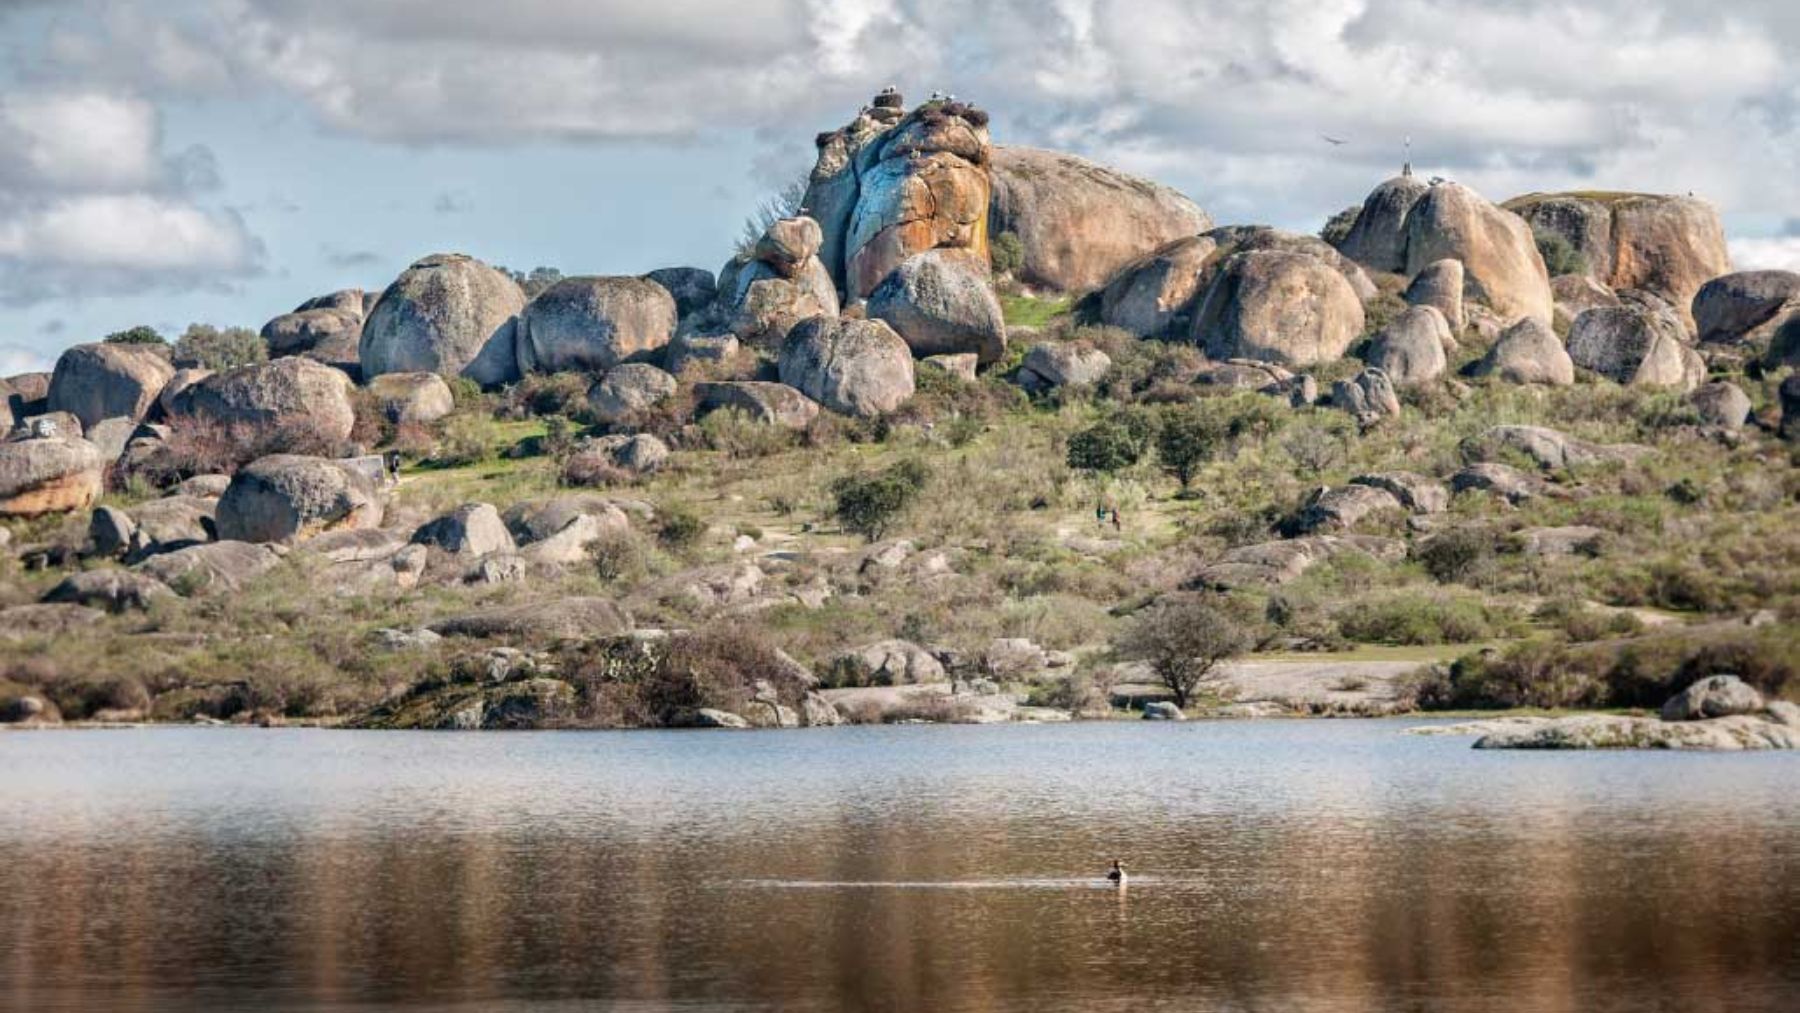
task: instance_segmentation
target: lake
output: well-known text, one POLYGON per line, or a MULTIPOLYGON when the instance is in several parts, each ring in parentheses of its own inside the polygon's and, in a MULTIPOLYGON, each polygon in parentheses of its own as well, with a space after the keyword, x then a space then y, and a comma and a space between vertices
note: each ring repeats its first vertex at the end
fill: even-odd
POLYGON ((0 734, 0 1007, 9 1010, 694 1010, 1792 1011, 1800 1008, 1800 754, 1476 753, 1468 740, 1402 735, 1403 720, 865 728, 786 732, 400 733, 188 728, 0 734), (1101 879, 1114 856, 1133 873, 1124 891, 1101 879))

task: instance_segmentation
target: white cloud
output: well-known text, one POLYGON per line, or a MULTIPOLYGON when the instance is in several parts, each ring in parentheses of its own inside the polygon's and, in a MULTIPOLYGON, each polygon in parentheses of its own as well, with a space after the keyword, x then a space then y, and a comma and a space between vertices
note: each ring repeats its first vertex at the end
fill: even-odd
POLYGON ((1729 245, 1734 267, 1740 270, 1784 270, 1800 272, 1800 236, 1785 236, 1772 238, 1749 238, 1732 240, 1729 245))
POLYGON ((63 191, 140 189, 158 185, 164 170, 156 149, 159 141, 156 110, 150 103, 137 99, 90 93, 0 95, 0 187, 63 191))
POLYGON ((253 244, 239 222, 227 215, 207 212, 188 204, 143 194, 124 195, 89 195, 57 200, 45 206, 0 223, 0 257, 29 262, 36 267, 111 270, 129 269, 150 272, 233 271, 253 255, 253 244))

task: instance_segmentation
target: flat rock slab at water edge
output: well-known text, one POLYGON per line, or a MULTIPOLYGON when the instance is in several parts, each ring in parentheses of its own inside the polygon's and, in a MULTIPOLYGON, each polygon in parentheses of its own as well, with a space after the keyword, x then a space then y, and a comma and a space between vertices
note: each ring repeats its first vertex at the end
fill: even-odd
POLYGON ((1652 718, 1606 715, 1585 715, 1561 718, 1523 719, 1498 727, 1477 723, 1459 728, 1461 734, 1480 734, 1474 749, 1588 750, 1599 749, 1655 749, 1733 751, 1800 748, 1800 726, 1763 716, 1739 715, 1708 720, 1670 722, 1652 718))

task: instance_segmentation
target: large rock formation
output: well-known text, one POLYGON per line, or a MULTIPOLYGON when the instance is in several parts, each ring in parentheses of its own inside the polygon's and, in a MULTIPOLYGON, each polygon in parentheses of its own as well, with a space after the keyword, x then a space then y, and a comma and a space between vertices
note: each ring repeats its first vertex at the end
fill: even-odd
POLYGON ((1705 282, 1731 270, 1723 229, 1715 209, 1709 203, 1693 197, 1609 192, 1528 194, 1506 202, 1505 207, 1523 217, 1534 228, 1561 235, 1586 258, 1588 274, 1614 290, 1637 289, 1656 293, 1671 304, 1688 327, 1694 323, 1688 311, 1696 293, 1705 282))
POLYGON ((629 363, 609 370, 600 380, 590 387, 587 396, 588 405, 596 420, 604 424, 618 424, 628 422, 637 415, 676 393, 679 381, 669 373, 645 363, 629 363))
POLYGON ((1700 342, 1765 342, 1782 326, 1800 319, 1800 272, 1767 270, 1732 273, 1709 280, 1697 290, 1690 305, 1700 342))
POLYGON ((816 248, 817 226, 811 219, 802 217, 773 221, 750 253, 736 255, 721 271, 718 283, 718 302, 712 313, 700 314, 683 322, 683 335, 725 329, 748 343, 777 348, 795 324, 816 315, 837 316, 840 308, 837 291, 828 270, 816 254, 800 255, 809 248, 816 248))
POLYGON ((300 355, 341 367, 354 366, 359 360, 359 348, 364 319, 365 295, 361 289, 348 289, 307 300, 290 313, 271 319, 263 328, 261 334, 268 346, 270 357, 300 355))
POLYGON ((1032 347, 1021 362, 1017 377, 1018 384, 1028 391, 1037 392, 1047 391, 1066 386, 1092 386, 1100 382, 1112 366, 1111 358, 1104 352, 1083 341, 1060 343, 1041 343, 1032 347))
POLYGON ((1446 182, 1429 187, 1407 215, 1406 275, 1415 275, 1441 259, 1457 259, 1464 265, 1465 294, 1482 301, 1508 321, 1527 316, 1549 324, 1554 306, 1548 274, 1529 225, 1517 215, 1492 204, 1471 189, 1459 184, 1446 182))
POLYGON ((828 409, 856 417, 874 417, 894 410, 911 398, 915 390, 912 352, 905 341, 881 320, 842 320, 820 316, 803 322, 791 331, 781 350, 778 365, 780 379, 828 409))
POLYGON ((389 286, 368 316, 360 341, 360 363, 365 379, 393 372, 436 372, 447 376, 464 375, 485 386, 508 382, 518 377, 514 319, 526 304, 523 292, 510 277, 480 261, 462 254, 437 254, 418 261, 389 286))
POLYGON ((1461 331, 1467 322, 1463 302, 1464 270, 1460 260, 1444 259, 1429 265, 1415 276, 1404 293, 1404 299, 1411 306, 1432 306, 1443 315, 1453 334, 1461 331))
POLYGON ((104 462, 94 445, 78 437, 47 437, 0 443, 0 516, 33 517, 45 514, 87 509, 101 494, 104 462))
POLYGON ((990 237, 1012 232, 1020 241, 1024 260, 1014 273, 1021 282, 1035 287, 1065 292, 1083 292, 1102 286, 1125 265, 1177 238, 1194 235, 1213 227, 1209 216, 1193 201, 1173 189, 1064 153, 1031 148, 994 146, 990 161, 992 197, 988 229, 990 237))
POLYGON ((1234 254, 1261 251, 1293 253, 1313 257, 1340 273, 1361 302, 1376 296, 1377 289, 1361 267, 1318 238, 1260 226, 1228 226, 1173 241, 1126 265, 1109 281, 1099 297, 1099 317, 1104 325, 1120 327, 1143 337, 1185 336, 1193 332, 1193 319, 1225 266, 1234 254))
POLYGON ((937 249, 914 255, 892 271, 868 299, 867 316, 887 322, 905 341, 916 357, 974 352, 982 363, 994 362, 1006 353, 1006 326, 1001 308, 989 282, 987 265, 967 250, 937 249))
POLYGON ((67 411, 79 419, 84 429, 109 418, 124 417, 136 421, 142 420, 175 370, 161 349, 149 345, 94 343, 72 346, 59 357, 46 394, 49 412, 67 411))
POLYGON ((713 304, 717 297, 717 279, 712 271, 695 267, 672 267, 657 269, 643 275, 644 279, 662 286, 676 302, 678 315, 683 318, 706 309, 713 304))
POLYGON ((1414 207, 1430 187, 1413 177, 1409 166, 1401 175, 1384 181, 1370 193, 1349 232, 1339 246, 1340 251, 1371 270, 1393 273, 1407 271, 1408 218, 1414 207))
POLYGON ((678 306, 666 287, 642 277, 578 277, 562 279, 531 301, 519 318, 516 340, 520 373, 605 370, 624 362, 643 361, 655 356, 670 340, 678 323, 678 306))
POLYGON ((696 416, 702 416, 716 410, 730 409, 742 412, 754 420, 797 431, 807 429, 819 412, 819 404, 787 384, 761 381, 703 382, 695 386, 696 416))
POLYGON ((1547 324, 1525 317, 1505 330, 1482 359, 1472 367, 1471 374, 1477 376, 1494 376, 1509 383, 1566 386, 1574 384, 1574 364, 1562 342, 1547 324))
POLYGON ((1570 329, 1567 352, 1575 364, 1598 373, 1621 384, 1670 387, 1689 392, 1705 378, 1705 366, 1696 352, 1685 343, 1686 328, 1673 309, 1654 296, 1644 296, 1615 307, 1591 309, 1578 316, 1570 329))
POLYGON ((906 113, 899 95, 887 91, 843 128, 821 135, 805 203, 822 227, 822 253, 829 272, 851 299, 866 297, 894 268, 913 254, 941 247, 967 250, 985 263, 988 255, 988 216, 990 200, 989 149, 986 113, 961 103, 936 99, 906 113))
POLYGON ((450 387, 438 374, 426 372, 413 373, 389 373, 371 380, 368 387, 384 417, 395 424, 428 424, 442 419, 454 411, 455 399, 450 387))
POLYGON ((1300 367, 1340 359, 1364 327, 1363 305, 1343 273, 1315 255, 1275 250, 1256 250, 1235 254, 1222 265, 1195 318, 1193 337, 1213 359, 1246 358, 1300 367))
POLYGON ((209 377, 190 387, 177 401, 182 413, 230 428, 244 428, 265 436, 290 436, 296 445, 322 444, 333 445, 347 441, 355 423, 351 380, 341 371, 306 358, 291 357, 245 366, 209 377))
POLYGON ((220 540, 294 543, 333 529, 377 527, 383 514, 377 491, 366 476, 340 461, 292 455, 273 455, 261 458, 237 472, 217 505, 216 526, 220 540))

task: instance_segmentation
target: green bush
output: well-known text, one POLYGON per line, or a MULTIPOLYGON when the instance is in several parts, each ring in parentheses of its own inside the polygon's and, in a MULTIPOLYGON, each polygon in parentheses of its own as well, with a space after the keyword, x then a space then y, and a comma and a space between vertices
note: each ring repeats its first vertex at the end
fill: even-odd
POLYGON ((1482 576, 1491 565, 1494 554, 1493 538, 1486 531, 1468 526, 1448 529, 1416 544, 1412 552, 1413 558, 1439 583, 1470 583, 1482 576))
POLYGON ((878 540, 919 495, 929 478, 929 470, 922 462, 907 459, 875 474, 854 474, 841 477, 833 483, 830 490, 834 500, 833 514, 845 531, 861 535, 871 541, 878 540))
POLYGON ((571 417, 583 417, 587 409, 587 393, 592 380, 586 373, 572 372, 559 372, 548 374, 529 374, 507 390, 504 400, 504 409, 513 416, 542 416, 559 415, 571 417))
POLYGON ((707 447, 734 459, 749 459, 769 456, 791 448, 795 441, 794 433, 785 428, 764 422, 737 408, 723 408, 711 412, 701 419, 698 428, 707 447))
POLYGON ((1542 256, 1549 274, 1553 277, 1574 274, 1585 274, 1588 270, 1588 264, 1584 255, 1562 234, 1546 228, 1533 228, 1533 234, 1538 250, 1542 256))
POLYGON ((168 342, 160 332, 146 325, 138 325, 128 329, 108 334, 102 341, 108 344, 126 344, 167 346, 168 342))
POLYGON ((1155 436, 1156 424, 1154 416, 1142 408, 1119 410, 1109 417, 1072 435, 1068 440, 1067 463, 1071 468, 1103 472, 1119 471, 1138 462, 1149 448, 1155 436))
POLYGON ((989 245, 991 266, 996 275, 1009 275, 1017 271, 1024 263, 1024 247, 1018 235, 1011 231, 1002 231, 991 239, 989 245))
POLYGON ((1438 596, 1420 596, 1406 595, 1370 602, 1360 602, 1341 611, 1338 616, 1339 627, 1344 637, 1355 642, 1401 645, 1424 645, 1471 643, 1490 639, 1497 631, 1488 611, 1476 601, 1438 596))
POLYGON ((1348 237, 1360 215, 1363 206, 1359 204, 1347 207, 1333 215, 1320 230, 1319 237, 1332 246, 1340 246, 1348 237))
POLYGON ((658 511, 658 537, 664 544, 676 549, 686 549, 698 543, 708 529, 706 521, 690 507, 684 504, 667 504, 658 511))
POLYGON ((248 328, 228 327, 222 330, 209 324, 195 323, 190 325, 177 340, 173 349, 173 363, 182 368, 202 368, 218 372, 266 361, 268 349, 260 335, 248 328))

